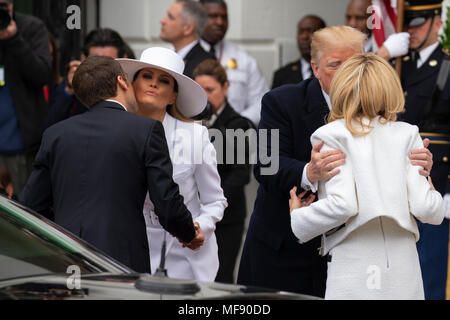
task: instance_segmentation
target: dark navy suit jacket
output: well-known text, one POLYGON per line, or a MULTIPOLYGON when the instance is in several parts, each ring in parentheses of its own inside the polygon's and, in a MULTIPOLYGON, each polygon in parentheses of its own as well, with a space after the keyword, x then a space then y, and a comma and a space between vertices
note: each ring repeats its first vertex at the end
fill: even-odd
MULTIPOLYGON (((262 164, 258 162, 253 173, 260 184, 243 251, 238 278, 238 283, 250 285, 262 286, 320 296, 324 296, 326 276, 326 264, 324 258, 320 257, 317 250, 320 245, 320 237, 316 238, 305 244, 300 245, 291 230, 289 208, 289 191, 295 186, 300 187, 304 166, 310 161, 311 147, 310 137, 315 130, 325 124, 325 119, 329 112, 328 107, 322 93, 320 85, 316 78, 310 78, 296 85, 286 85, 272 90, 263 97, 259 129, 279 129, 279 169, 275 175, 261 175, 262 164)), ((269 149, 278 147, 271 145, 269 133, 268 144, 269 149)), ((257 148, 262 148, 259 140, 257 148)))
POLYGON ((149 249, 143 212, 143 204, 148 190, 160 222, 165 229, 185 242, 189 242, 196 236, 191 215, 185 206, 177 184, 172 181, 172 168, 163 127, 160 122, 126 112, 118 103, 105 101, 98 104, 89 111, 56 124, 45 131, 42 144, 34 164, 34 170, 21 196, 21 202, 38 212, 45 214, 53 207, 55 222, 95 246, 120 262, 139 272, 150 272, 149 249))

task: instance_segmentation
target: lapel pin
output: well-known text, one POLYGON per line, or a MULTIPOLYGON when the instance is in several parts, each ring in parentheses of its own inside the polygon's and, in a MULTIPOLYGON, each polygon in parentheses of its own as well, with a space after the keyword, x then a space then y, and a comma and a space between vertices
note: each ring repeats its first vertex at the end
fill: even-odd
POLYGON ((410 56, 405 56, 403 59, 403 61, 409 61, 410 60, 410 56))
POLYGON ((437 60, 431 60, 429 63, 430 66, 433 67, 437 66, 438 64, 437 60))
POLYGON ((293 71, 297 71, 298 70, 298 66, 296 65, 295 64, 292 68, 293 71))

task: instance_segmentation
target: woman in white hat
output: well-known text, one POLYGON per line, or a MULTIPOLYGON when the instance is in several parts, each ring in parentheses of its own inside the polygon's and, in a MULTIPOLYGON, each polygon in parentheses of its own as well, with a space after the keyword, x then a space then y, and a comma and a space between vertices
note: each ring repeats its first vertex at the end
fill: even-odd
MULTIPOLYGON (((167 237, 167 245, 165 258, 168 277, 204 281, 214 281, 219 265, 217 243, 214 232, 216 223, 222 219, 227 203, 220 185, 220 179, 217 169, 215 149, 210 141, 207 129, 188 119, 202 112, 207 103, 206 93, 196 82, 183 75, 184 63, 181 57, 171 50, 156 47, 146 49, 142 54, 140 60, 118 59, 123 68, 132 82, 139 107, 138 115, 161 121, 164 127, 169 150, 173 166, 173 179, 179 186, 185 204, 191 213, 195 224, 203 231, 205 238, 204 246, 194 252, 186 248, 173 237, 167 237)), ((152 275, 161 262, 161 248, 165 233, 154 211, 154 207, 147 194, 144 210, 150 253, 152 275)))

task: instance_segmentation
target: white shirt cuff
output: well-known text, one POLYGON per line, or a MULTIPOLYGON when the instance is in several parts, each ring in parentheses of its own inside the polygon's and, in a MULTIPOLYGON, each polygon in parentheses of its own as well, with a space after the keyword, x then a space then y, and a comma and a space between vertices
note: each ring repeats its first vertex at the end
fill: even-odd
POLYGON ((450 193, 446 193, 448 194, 445 194, 443 199, 444 199, 445 218, 450 219, 450 193))
POLYGON ((306 165, 305 165, 302 176, 301 184, 301 188, 305 190, 310 190, 314 193, 317 191, 318 187, 318 182, 312 183, 308 180, 306 172, 309 163, 306 165))

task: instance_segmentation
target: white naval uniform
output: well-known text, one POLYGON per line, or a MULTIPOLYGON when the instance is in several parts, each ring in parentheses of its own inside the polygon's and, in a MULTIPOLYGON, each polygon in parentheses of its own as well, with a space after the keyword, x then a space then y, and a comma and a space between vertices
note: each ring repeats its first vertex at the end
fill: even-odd
POLYGON ((220 177, 217 170, 216 155, 214 147, 210 141, 208 132, 206 128, 198 124, 185 122, 176 119, 166 113, 163 124, 173 167, 173 179, 179 185, 180 193, 184 198, 184 203, 192 215, 194 222, 198 222, 205 236, 204 245, 197 250, 193 251, 188 248, 182 248, 180 243, 162 228, 154 211, 154 206, 147 194, 144 206, 144 217, 146 222, 150 253, 151 271, 153 275, 161 262, 161 249, 165 232, 167 241, 166 256, 166 267, 169 277, 183 279, 192 279, 209 282, 215 279, 219 266, 217 241, 214 233, 216 223, 222 219, 227 203, 222 190, 220 177))
MULTIPOLYGON (((214 46, 216 57, 227 71, 227 75, 230 85, 227 97, 229 102, 233 109, 245 117, 249 119, 257 126, 260 120, 261 102, 263 95, 269 91, 267 84, 263 76, 258 67, 256 60, 245 51, 233 43, 223 40, 214 46)), ((209 53, 211 46, 205 41, 200 39, 200 43, 205 50, 209 53)))
MULTIPOLYGON (((370 124, 374 128, 365 136, 354 136, 347 130, 343 119, 332 122, 318 129, 311 137, 311 143, 325 142, 322 150, 338 149, 346 153, 346 163, 340 167, 341 172, 326 182, 319 182, 319 200, 309 206, 293 210, 291 217, 291 224, 293 232, 302 243, 322 234, 322 245, 321 254, 330 253, 332 259, 328 266, 327 284, 325 299, 424 299, 423 285, 415 242, 419 240, 419 232, 414 217, 425 223, 439 225, 444 217, 443 201, 439 192, 432 190, 425 177, 419 175, 419 167, 411 165, 408 156, 412 149, 422 148, 423 144, 417 127, 401 122, 380 123, 377 116, 370 124), (332 230, 345 223, 343 228, 332 230)), ((370 122, 364 118, 365 125, 370 122)))

